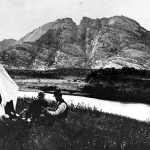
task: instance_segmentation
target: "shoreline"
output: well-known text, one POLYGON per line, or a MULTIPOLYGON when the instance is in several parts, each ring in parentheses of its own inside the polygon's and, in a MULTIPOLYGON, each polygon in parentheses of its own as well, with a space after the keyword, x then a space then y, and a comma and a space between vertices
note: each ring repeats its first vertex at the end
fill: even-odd
MULTIPOLYGON (((96 108, 97 110, 102 112, 107 113, 118 115, 119 115, 140 121, 146 122, 150 120, 150 106, 145 104, 127 103, 123 103, 116 101, 115 102, 113 101, 99 99, 86 97, 82 96, 71 95, 67 95, 63 94, 64 101, 65 100, 68 104, 69 106, 72 102, 72 104, 76 105, 80 104, 87 107, 91 107, 92 109, 96 108), (141 110, 143 111, 138 111, 141 110)), ((25 91, 18 91, 18 97, 37 97, 37 92, 25 91)), ((47 99, 54 100, 53 94, 51 93, 46 93, 45 91, 46 95, 45 98, 47 99)))

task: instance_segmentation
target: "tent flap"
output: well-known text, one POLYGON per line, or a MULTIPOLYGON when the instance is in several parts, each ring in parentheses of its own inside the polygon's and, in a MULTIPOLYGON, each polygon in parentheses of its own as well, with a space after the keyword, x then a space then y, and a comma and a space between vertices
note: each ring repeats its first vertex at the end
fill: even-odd
POLYGON ((16 110, 17 97, 17 93, 19 89, 19 87, 17 85, 8 74, 1 64, 0 65, 0 92, 2 99, 0 110, 0 116, 2 112, 1 108, 2 109, 3 109, 4 112, 4 108, 7 102, 10 102, 8 101, 13 100, 14 107, 16 110))

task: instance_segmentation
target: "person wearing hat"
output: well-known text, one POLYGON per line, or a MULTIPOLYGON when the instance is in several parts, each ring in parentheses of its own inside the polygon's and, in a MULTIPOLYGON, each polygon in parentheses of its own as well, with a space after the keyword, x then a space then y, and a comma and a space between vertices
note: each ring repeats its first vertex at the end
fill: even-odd
POLYGON ((47 106, 48 108, 48 102, 46 101, 44 97, 45 97, 45 93, 42 91, 41 90, 38 94, 38 98, 35 100, 30 103, 32 104, 30 104, 28 109, 24 109, 20 114, 21 115, 25 113, 25 115, 23 119, 27 120, 28 122, 32 121, 33 122, 37 120, 40 116, 42 113, 42 107, 46 108, 47 106))
POLYGON ((54 96, 56 100, 57 104, 56 109, 54 111, 50 110, 47 109, 49 108, 45 108, 43 111, 47 114, 51 116, 54 116, 55 118, 55 124, 57 124, 59 126, 66 126, 66 125, 68 122, 68 106, 67 104, 62 97, 62 94, 60 89, 56 89, 54 93, 54 96))

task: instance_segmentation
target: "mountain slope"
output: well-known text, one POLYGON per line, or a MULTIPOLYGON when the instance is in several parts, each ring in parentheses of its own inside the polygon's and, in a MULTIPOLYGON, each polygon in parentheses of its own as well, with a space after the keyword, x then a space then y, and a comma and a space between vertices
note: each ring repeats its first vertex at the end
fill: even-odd
POLYGON ((6 52, 9 48, 10 50, 12 45, 13 46, 17 41, 13 39, 6 39, 2 41, 0 41, 0 63, 2 63, 6 64, 6 63, 8 60, 7 53, 6 52))
POLYGON ((115 17, 96 19, 91 19, 84 16, 79 25, 76 25, 71 18, 67 18, 59 19, 53 22, 48 23, 34 30, 23 37, 12 48, 7 51, 7 55, 9 55, 9 57, 13 57, 13 62, 7 60, 7 65, 12 65, 19 68, 19 67, 35 69, 40 69, 68 67, 93 68, 97 68, 104 67, 102 68, 111 67, 120 68, 124 66, 133 67, 140 69, 150 69, 150 32, 140 26, 140 24, 133 20, 127 17, 121 16, 113 16, 115 17))
POLYGON ((0 41, 0 51, 7 50, 10 46, 14 45, 17 41, 13 39, 6 39, 2 41, 0 41))

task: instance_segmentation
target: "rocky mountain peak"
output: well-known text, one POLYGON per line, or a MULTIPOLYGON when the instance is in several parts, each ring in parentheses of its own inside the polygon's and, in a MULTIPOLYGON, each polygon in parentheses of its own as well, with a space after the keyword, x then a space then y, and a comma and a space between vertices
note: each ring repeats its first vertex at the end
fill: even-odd
MULTIPOLYGON (((28 68, 35 69, 69 67, 92 68, 99 68, 112 67, 119 68, 124 66, 133 67, 137 69, 150 69, 150 32, 140 26, 140 24, 134 20, 124 16, 115 16, 108 18, 102 18, 92 19, 87 17, 83 17, 78 26, 71 18, 67 18, 58 19, 54 22, 50 22, 32 31, 26 35, 16 44, 12 46, 12 48, 7 51, 5 51, 5 55, 10 57, 8 60, 4 59, 5 57, 0 57, 1 61, 7 64, 6 65, 18 67, 28 68)), ((0 56, 4 56, 1 52, 0 56)))
POLYGON ((108 19, 109 18, 104 18, 106 17, 100 19, 101 21, 102 26, 106 26, 108 19))
POLYGON ((111 26, 119 28, 121 28, 125 29, 129 31, 136 31, 140 29, 140 24, 133 20, 127 17, 121 16, 116 16, 109 18, 107 22, 107 25, 111 27, 111 26))
POLYGON ((94 21, 95 20, 87 17, 83 17, 80 23, 80 26, 85 27, 90 27, 91 25, 91 23, 92 25, 94 21))
POLYGON ((70 18, 64 18, 61 20, 65 23, 71 24, 69 23, 74 23, 72 19, 70 18))

